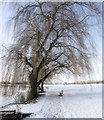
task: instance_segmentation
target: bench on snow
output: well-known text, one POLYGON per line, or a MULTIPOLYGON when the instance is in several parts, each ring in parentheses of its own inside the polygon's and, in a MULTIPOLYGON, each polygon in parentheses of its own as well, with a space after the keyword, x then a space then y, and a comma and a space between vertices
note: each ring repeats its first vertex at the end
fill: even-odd
POLYGON ((0 114, 15 114, 16 112, 16 110, 2 110, 1 112, 0 110, 0 114))
POLYGON ((2 120, 21 120, 26 117, 30 116, 32 113, 26 113, 16 112, 16 110, 4 110, 6 111, 2 110, 4 111, 0 111, 0 116, 2 116, 2 120))
POLYGON ((59 93, 59 96, 63 96, 63 91, 62 89, 59 93))

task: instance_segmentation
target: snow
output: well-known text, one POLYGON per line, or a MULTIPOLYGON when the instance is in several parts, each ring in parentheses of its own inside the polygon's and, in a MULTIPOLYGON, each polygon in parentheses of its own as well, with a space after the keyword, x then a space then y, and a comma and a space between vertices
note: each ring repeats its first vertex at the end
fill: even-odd
MULTIPOLYGON (((36 103, 25 104, 15 105, 11 105, 1 109, 12 109, 25 113, 32 113, 30 117, 31 118, 102 118, 102 85, 98 84, 100 85, 45 85, 46 95, 44 96, 39 96, 39 97, 36 103), (63 90, 63 96, 58 96, 60 92, 63 90)), ((9 100, 5 102, 7 102, 10 100, 8 99, 9 100)))

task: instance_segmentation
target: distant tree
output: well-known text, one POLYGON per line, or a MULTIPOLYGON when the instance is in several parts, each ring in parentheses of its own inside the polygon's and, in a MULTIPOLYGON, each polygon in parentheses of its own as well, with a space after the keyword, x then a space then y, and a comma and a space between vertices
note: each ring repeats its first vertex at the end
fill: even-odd
POLYGON ((90 38, 90 34, 88 30, 90 26, 89 25, 89 18, 94 17, 98 14, 100 13, 98 4, 96 3, 86 2, 35 2, 33 3, 29 2, 31 3, 20 4, 16 13, 12 20, 14 25, 13 35, 14 43, 8 50, 8 52, 4 57, 3 62, 4 64, 3 81, 9 81, 13 84, 20 81, 22 82, 28 80, 31 90, 31 99, 38 96, 37 95, 37 87, 43 82, 51 76, 55 74, 59 73, 65 70, 67 70, 74 74, 74 75, 78 75, 86 72, 87 73, 91 70, 91 66, 89 60, 90 56, 92 55, 91 48, 93 48, 92 40, 90 38))

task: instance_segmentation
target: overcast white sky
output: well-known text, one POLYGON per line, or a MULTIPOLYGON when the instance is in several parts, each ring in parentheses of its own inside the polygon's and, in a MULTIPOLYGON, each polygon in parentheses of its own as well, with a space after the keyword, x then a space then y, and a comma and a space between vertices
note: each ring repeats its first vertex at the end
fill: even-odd
MULTIPOLYGON (((96 46, 98 53, 98 57, 94 58, 92 58, 92 61, 94 68, 93 72, 91 76, 92 78, 90 79, 95 80, 102 80, 102 30, 101 26, 100 29, 97 25, 91 28, 91 33, 93 37, 95 44, 96 42, 96 46)), ((9 16, 11 16, 13 8, 12 11, 10 8, 8 9, 7 5, 4 5, 3 2, 0 2, 0 58, 2 55, 2 44, 3 46, 7 46, 11 44, 12 44, 11 39, 10 40, 11 35, 8 36, 8 30, 9 30, 7 26, 7 21, 9 16)), ((60 76, 60 79, 63 81, 67 79, 69 77, 65 75, 64 77, 62 76, 60 76)), ((0 72, 2 68, 1 67, 1 62, 0 65, 0 72)), ((71 78, 72 80, 73 82, 73 78, 71 78)), ((1 71, 0 74, 2 74, 1 71)), ((4 3, 7 4, 9 3, 4 3)))

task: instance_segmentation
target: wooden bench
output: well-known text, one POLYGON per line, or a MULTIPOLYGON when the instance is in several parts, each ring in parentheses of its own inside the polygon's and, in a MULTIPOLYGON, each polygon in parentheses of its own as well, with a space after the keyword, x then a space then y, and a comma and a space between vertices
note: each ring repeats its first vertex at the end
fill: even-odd
POLYGON ((16 110, 2 110, 1 112, 0 110, 0 114, 15 114, 16 112, 16 110))
POLYGON ((18 112, 18 113, 14 110, 4 110, 6 111, 2 110, 4 111, 0 111, 0 114, 2 118, 2 120, 21 120, 26 117, 30 116, 32 113, 22 113, 18 112))

